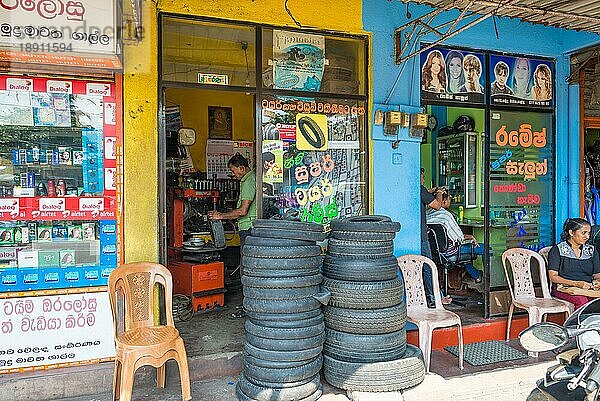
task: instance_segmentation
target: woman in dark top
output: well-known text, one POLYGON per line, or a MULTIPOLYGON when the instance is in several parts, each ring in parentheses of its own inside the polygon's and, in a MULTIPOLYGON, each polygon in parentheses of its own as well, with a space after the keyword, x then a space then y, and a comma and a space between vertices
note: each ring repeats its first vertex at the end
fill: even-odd
POLYGON ((552 247, 548 256, 548 272, 550 280, 553 284, 552 295, 557 298, 571 302, 577 308, 593 299, 582 295, 571 295, 557 290, 555 285, 560 284, 586 289, 592 289, 592 279, 600 279, 600 258, 598 252, 593 245, 587 243, 590 236, 591 227, 589 222, 580 218, 569 219, 565 221, 560 243, 552 247))

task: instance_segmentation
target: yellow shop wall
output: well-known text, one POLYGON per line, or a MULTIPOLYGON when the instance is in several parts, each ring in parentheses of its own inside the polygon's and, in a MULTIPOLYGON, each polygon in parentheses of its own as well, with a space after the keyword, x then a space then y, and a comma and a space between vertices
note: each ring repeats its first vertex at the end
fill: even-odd
POLYGON ((185 127, 194 128, 196 132, 196 143, 190 147, 190 152, 195 168, 201 171, 206 171, 206 141, 208 137, 208 106, 228 107, 232 109, 232 140, 254 141, 255 119, 254 96, 243 93, 197 89, 167 88, 166 93, 166 99, 167 105, 179 105, 180 107, 182 121, 185 127))
MULTIPOLYGON (((125 262, 141 261, 159 261, 158 170, 158 12, 212 17, 261 23, 285 27, 298 27, 286 10, 282 0, 243 1, 237 2, 218 0, 192 2, 179 0, 159 1, 142 1, 143 39, 137 43, 124 43, 124 83, 123 87, 124 109, 124 232, 125 262)), ((318 0, 293 0, 286 3, 294 18, 303 26, 324 30, 332 30, 350 33, 362 33, 362 2, 355 0, 335 3, 335 12, 332 12, 331 3, 318 0)))

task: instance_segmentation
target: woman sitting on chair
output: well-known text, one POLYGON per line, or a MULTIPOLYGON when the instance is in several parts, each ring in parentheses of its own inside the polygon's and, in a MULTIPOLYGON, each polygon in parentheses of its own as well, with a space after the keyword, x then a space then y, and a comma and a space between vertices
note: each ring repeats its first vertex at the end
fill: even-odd
POLYGON ((568 218, 564 224, 560 242, 551 249, 548 256, 548 273, 552 286, 552 296, 573 303, 576 309, 593 299, 586 296, 568 294, 557 289, 558 284, 586 289, 592 289, 592 279, 600 279, 600 257, 594 246, 586 243, 590 237, 591 226, 589 222, 580 218, 568 218))

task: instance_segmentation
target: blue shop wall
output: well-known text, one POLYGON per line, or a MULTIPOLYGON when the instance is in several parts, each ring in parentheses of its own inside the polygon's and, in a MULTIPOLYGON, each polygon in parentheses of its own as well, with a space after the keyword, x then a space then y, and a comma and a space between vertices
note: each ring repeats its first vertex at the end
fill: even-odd
MULTIPOLYGON (((556 168, 556 238, 566 217, 579 216, 579 94, 577 86, 567 85, 566 78, 569 74, 569 53, 582 48, 600 43, 600 35, 535 25, 505 18, 496 18, 498 40, 492 17, 443 42, 445 46, 455 46, 492 51, 556 58, 556 168)), ((373 140, 373 174, 374 212, 388 215, 402 224, 402 228, 396 237, 395 250, 397 255, 408 253, 420 253, 419 176, 420 158, 419 143, 411 141, 399 141, 398 149, 394 150, 391 145, 395 138, 389 138, 378 135, 377 127, 372 126, 373 140), (400 152, 401 157, 393 155, 400 152)), ((407 106, 420 107, 420 74, 417 56, 400 65, 394 63, 394 29, 408 22, 406 15, 406 3, 383 0, 363 0, 363 30, 372 32, 373 100, 374 104, 373 111, 385 106, 397 109, 407 106)), ((409 9, 413 19, 432 11, 430 7, 410 4, 409 9)), ((456 11, 448 11, 440 14, 436 19, 436 25, 456 19, 460 14, 456 11)), ((429 43, 437 39, 436 35, 429 34, 421 37, 420 41, 429 43)))

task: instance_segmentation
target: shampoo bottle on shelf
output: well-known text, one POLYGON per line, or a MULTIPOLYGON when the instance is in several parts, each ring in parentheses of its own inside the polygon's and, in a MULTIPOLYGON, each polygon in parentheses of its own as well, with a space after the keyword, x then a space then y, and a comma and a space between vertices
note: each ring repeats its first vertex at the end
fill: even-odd
POLYGON ((47 196, 51 197, 55 197, 56 195, 56 188, 54 180, 48 180, 47 192, 47 196))
POLYGON ((37 186, 37 196, 41 196, 40 197, 49 195, 48 194, 48 192, 46 186, 43 182, 39 182, 37 186))

